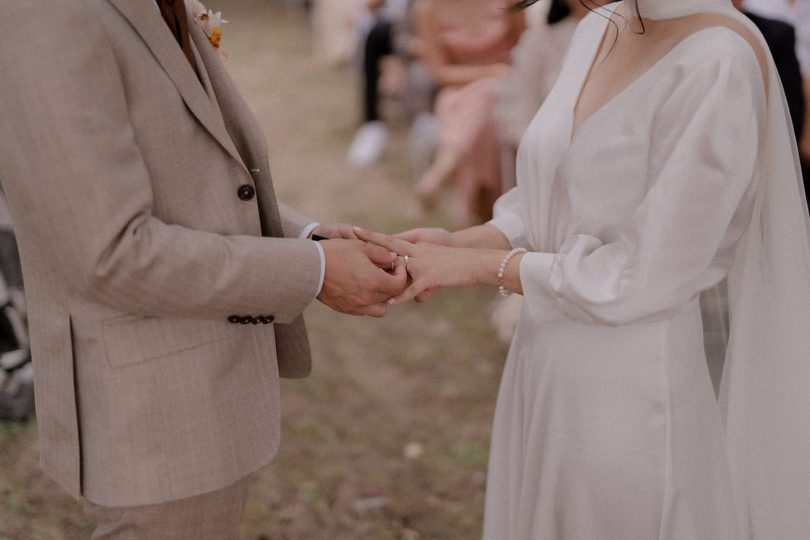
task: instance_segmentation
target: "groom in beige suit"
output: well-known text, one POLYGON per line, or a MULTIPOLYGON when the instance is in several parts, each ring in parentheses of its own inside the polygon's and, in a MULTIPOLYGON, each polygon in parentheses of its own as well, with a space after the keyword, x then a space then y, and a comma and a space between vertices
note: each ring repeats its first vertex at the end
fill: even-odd
POLYGON ((356 240, 336 239, 315 243, 308 236, 351 236, 351 228, 315 224, 275 201, 263 134, 201 29, 189 18, 181 0, 0 0, 0 70, 4 81, 0 99, 0 176, 17 230, 25 274, 35 368, 42 468, 73 495, 85 499, 87 512, 99 523, 93 538, 236 539, 244 504, 245 476, 270 462, 279 446, 279 377, 304 377, 310 372, 310 355, 301 313, 316 297, 333 308, 353 314, 385 315, 385 300, 404 289, 404 271, 388 274, 394 255, 356 240))

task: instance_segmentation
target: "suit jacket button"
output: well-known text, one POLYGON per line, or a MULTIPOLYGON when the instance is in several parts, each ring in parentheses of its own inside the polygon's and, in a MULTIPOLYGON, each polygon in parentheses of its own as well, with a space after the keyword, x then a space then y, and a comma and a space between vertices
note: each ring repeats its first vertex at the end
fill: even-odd
POLYGON ((274 322, 275 318, 274 316, 270 315, 265 317, 265 324, 270 324, 274 322))
POLYGON ((229 317, 228 318, 228 322, 232 323, 233 324, 237 324, 241 323, 241 317, 237 315, 233 315, 229 317))
POLYGON ((251 201, 255 196, 255 189, 252 185, 246 184, 239 187, 237 193, 240 200, 245 201, 251 201))
POLYGON ((253 324, 254 318, 249 316, 245 316, 240 319, 240 323, 244 325, 253 324))

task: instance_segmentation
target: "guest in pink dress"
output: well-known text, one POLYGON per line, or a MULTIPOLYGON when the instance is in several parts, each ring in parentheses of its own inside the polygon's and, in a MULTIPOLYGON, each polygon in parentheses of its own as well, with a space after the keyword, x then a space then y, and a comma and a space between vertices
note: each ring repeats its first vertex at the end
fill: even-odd
POLYGON ((508 2, 501 0, 419 0, 415 7, 417 33, 421 47, 421 55, 441 87, 435 109, 440 125, 440 146, 434 163, 421 179, 417 188, 420 199, 428 206, 434 202, 444 182, 451 181, 455 188, 454 218, 459 226, 467 226, 489 219, 494 202, 501 193, 500 170, 500 145, 494 111, 497 101, 500 81, 509 74, 510 51, 514 47, 525 27, 524 14, 510 11, 508 2))

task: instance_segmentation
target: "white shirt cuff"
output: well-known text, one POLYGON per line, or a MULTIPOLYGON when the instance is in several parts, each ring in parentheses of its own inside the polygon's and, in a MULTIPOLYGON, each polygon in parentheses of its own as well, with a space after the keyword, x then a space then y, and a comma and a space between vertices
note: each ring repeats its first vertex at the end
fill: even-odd
MULTIPOLYGON (((325 276, 326 263, 323 249, 319 243, 315 242, 316 246, 318 249, 320 257, 320 272, 319 283, 315 297, 319 296, 323 287, 325 276)), ((299 236, 299 239, 308 239, 316 227, 320 226, 320 223, 314 222, 309 224, 304 228, 299 236)))
POLYGON ((316 228, 321 224, 317 222, 313 222, 304 227, 304 228, 300 234, 298 239, 308 239, 314 230, 316 228))
POLYGON ((324 283, 326 266, 325 255, 322 246, 317 242, 315 242, 316 246, 318 249, 321 263, 320 270, 319 284, 317 290, 316 297, 320 295, 324 283))

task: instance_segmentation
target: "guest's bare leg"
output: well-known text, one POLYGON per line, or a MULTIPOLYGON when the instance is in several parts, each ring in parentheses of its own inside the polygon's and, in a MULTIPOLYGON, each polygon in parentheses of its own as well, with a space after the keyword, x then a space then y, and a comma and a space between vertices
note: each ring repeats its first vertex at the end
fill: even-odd
POLYGON ((453 196, 452 211, 453 226, 457 229, 465 229, 481 223, 477 211, 480 202, 481 192, 481 186, 470 180, 475 176, 467 176, 465 175, 461 182, 456 184, 453 196))
POLYGON ((435 160, 431 167, 425 173, 417 184, 416 191, 417 195, 424 206, 432 208, 435 204, 440 190, 458 168, 461 160, 461 156, 460 152, 453 148, 443 147, 439 151, 435 160))

